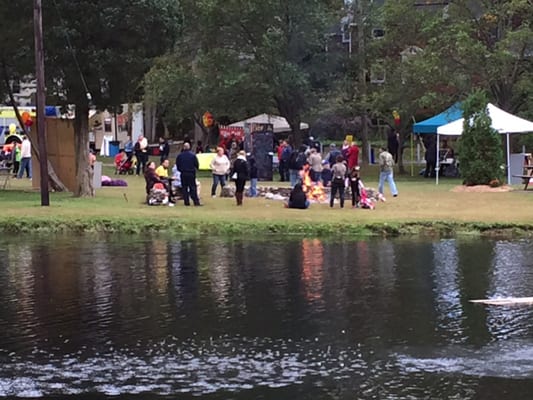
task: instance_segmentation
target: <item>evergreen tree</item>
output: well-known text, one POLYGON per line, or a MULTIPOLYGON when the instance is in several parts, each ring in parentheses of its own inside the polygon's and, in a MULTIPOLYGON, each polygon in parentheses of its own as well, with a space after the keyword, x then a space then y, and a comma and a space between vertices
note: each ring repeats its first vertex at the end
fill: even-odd
POLYGON ((497 131, 491 127, 491 119, 487 111, 487 107, 488 101, 485 93, 481 91, 477 91, 470 95, 463 104, 463 116, 464 120, 463 133, 458 142, 458 157, 460 164, 461 174, 464 179, 464 183, 469 186, 476 185, 484 185, 498 183, 502 182, 503 171, 501 167, 503 163, 503 155, 501 138, 497 131))

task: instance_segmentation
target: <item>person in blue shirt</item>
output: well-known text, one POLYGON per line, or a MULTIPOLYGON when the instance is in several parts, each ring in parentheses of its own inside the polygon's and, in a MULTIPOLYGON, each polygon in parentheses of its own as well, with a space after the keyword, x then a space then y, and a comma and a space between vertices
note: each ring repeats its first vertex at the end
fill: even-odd
POLYGON ((127 140, 124 146, 124 150, 126 154, 128 163, 129 162, 131 162, 133 154, 134 148, 134 144, 132 140, 131 136, 128 136, 127 140))

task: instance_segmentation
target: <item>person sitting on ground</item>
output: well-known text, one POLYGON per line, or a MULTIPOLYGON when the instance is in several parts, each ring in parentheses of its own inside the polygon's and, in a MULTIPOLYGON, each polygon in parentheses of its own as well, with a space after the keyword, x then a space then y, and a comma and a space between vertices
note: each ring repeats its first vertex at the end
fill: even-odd
POLYGON ((309 207, 310 203, 304 191, 301 183, 297 183, 291 191, 288 203, 284 205, 287 208, 302 209, 306 209, 309 207))

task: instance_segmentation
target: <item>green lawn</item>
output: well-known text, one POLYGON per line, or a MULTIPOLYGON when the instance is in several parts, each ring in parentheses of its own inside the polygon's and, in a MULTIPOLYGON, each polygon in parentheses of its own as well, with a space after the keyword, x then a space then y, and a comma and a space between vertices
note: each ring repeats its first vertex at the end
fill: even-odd
MULTIPOLYGON (((451 190, 461 183, 456 179, 442 178, 438 186, 433 179, 425 179, 419 176, 395 176, 400 194, 397 198, 391 198, 386 185, 387 202, 378 204, 375 210, 351 209, 348 201, 347 207, 330 209, 327 204, 314 204, 306 211, 285 209, 281 202, 259 198, 245 198, 244 207, 236 207, 234 199, 210 197, 210 174, 206 172, 199 173, 202 186, 201 198, 204 208, 184 207, 181 203, 173 208, 164 206, 152 207, 144 204, 144 178, 135 176, 115 176, 110 159, 104 167, 104 174, 128 181, 128 187, 106 187, 96 190, 96 198, 74 198, 68 193, 51 193, 51 207, 40 207, 40 193, 32 189, 29 180, 11 180, 8 189, 0 192, 2 215, 0 222, 14 224, 18 221, 25 223, 32 221, 48 221, 54 223, 77 221, 106 220, 159 225, 157 224, 175 223, 196 225, 201 224, 214 228, 230 224, 237 227, 246 226, 251 227, 263 225, 294 225, 296 230, 309 225, 322 225, 334 230, 334 226, 357 225, 410 225, 455 224, 459 226, 466 224, 484 224, 506 227, 517 225, 527 229, 533 228, 533 191, 523 191, 521 185, 515 186, 513 191, 500 193, 458 193, 451 190)), ((368 187, 377 187, 377 166, 367 166, 362 169, 363 180, 368 187)), ((278 186, 279 182, 260 182, 259 185, 278 186)))

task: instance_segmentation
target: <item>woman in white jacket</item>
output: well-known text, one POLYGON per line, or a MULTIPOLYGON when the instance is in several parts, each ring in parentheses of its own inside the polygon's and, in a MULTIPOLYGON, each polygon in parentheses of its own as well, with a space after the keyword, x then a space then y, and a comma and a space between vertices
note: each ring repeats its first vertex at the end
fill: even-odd
POLYGON ((210 163, 210 167, 212 171, 213 177, 213 182, 211 192, 212 197, 216 197, 216 189, 219 182, 223 189, 226 184, 226 176, 230 168, 230 162, 224 151, 223 147, 217 147, 217 154, 210 163))

